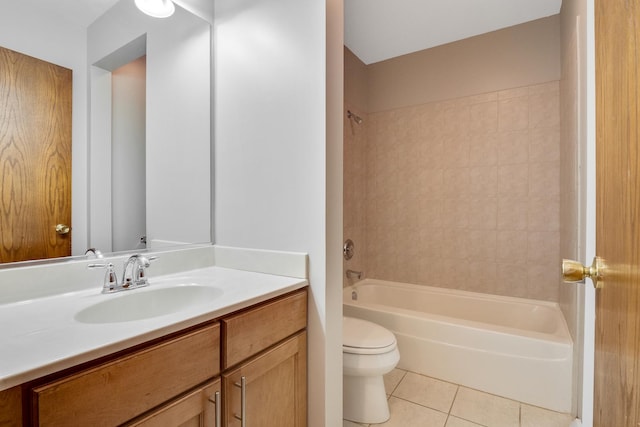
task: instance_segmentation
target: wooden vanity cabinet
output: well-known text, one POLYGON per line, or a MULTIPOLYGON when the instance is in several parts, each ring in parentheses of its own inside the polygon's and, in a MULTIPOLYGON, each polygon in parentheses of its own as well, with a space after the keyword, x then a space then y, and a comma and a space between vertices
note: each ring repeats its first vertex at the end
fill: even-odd
POLYGON ((27 387, 19 387, 0 393, 0 408, 20 399, 14 392, 26 389, 29 396, 21 398, 30 416, 30 426, 77 426, 196 427, 305 427, 307 414, 307 292, 305 288, 243 310, 191 329, 137 350, 44 383, 37 380, 27 387), (244 412, 244 424, 241 419, 244 412))

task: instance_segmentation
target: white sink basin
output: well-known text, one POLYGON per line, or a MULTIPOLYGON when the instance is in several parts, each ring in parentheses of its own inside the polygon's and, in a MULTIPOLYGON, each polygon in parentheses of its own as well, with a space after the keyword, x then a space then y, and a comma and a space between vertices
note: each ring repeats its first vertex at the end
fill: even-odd
POLYGON ((216 287, 193 284, 186 284, 163 288, 146 288, 122 292, 117 294, 107 295, 108 299, 92 305, 78 312, 75 316, 75 320, 84 323, 111 323, 133 321, 151 318, 173 313, 198 305, 203 305, 222 295, 223 291, 216 287))

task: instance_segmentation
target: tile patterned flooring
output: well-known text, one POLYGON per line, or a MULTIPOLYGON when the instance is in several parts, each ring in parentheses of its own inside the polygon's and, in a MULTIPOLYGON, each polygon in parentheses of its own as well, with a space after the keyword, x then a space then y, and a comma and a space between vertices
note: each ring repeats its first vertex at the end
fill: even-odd
MULTIPOLYGON (((395 369, 384 377, 386 391, 388 396, 391 416, 390 420, 381 424, 370 424, 371 427, 512 427, 568 427, 574 418, 568 414, 559 413, 518 402, 403 370, 395 369)), ((368 427, 369 425, 350 422, 345 420, 342 427, 368 427)))

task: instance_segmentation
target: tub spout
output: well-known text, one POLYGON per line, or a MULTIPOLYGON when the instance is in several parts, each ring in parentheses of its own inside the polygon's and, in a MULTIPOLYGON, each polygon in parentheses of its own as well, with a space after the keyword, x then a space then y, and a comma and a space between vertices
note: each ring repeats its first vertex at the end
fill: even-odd
POLYGON ((358 278, 356 279, 361 279, 362 276, 362 272, 360 271, 356 271, 348 269, 347 271, 346 269, 346 277, 349 279, 358 278))

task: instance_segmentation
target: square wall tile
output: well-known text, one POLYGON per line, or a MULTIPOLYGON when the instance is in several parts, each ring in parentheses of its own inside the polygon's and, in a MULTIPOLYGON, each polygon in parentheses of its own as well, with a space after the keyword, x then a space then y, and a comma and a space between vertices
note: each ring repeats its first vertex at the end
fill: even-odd
POLYGON ((530 161, 535 163, 544 162, 558 162, 560 159, 560 131, 559 127, 550 127, 546 128, 531 129, 530 134, 529 157, 530 161))
POLYGON ((470 185, 470 172, 469 168, 455 168, 451 169, 444 169, 443 174, 443 192, 447 198, 464 198, 469 195, 470 185))
POLYGON ((530 197, 528 201, 528 231, 559 231, 560 227, 560 197, 530 197))
POLYGON ((498 164, 503 165, 527 163, 529 158, 529 130, 519 130, 521 131, 501 132, 498 135, 498 164))
POLYGON ((498 191, 499 195, 523 196, 527 196, 529 192, 529 168, 527 164, 508 165, 498 166, 498 191))
POLYGON ((529 194, 533 196, 558 196, 560 192, 560 166, 559 162, 546 162, 544 163, 531 163, 529 166, 529 194))
POLYGON ((470 105, 470 116, 469 131, 475 133, 485 133, 494 132, 497 130, 498 120, 498 106, 497 101, 487 102, 470 105))
POLYGON ((462 135, 458 134, 453 135, 453 134, 444 138, 443 154, 442 159, 442 165, 446 168, 467 167, 469 163, 470 144, 466 134, 462 135))
POLYGON ((498 104, 498 131, 526 130, 529 126, 529 105, 528 96, 521 97, 500 100, 498 104))
POLYGON ((559 250, 560 231, 529 231, 527 237, 528 242, 527 257, 528 263, 533 264, 550 264, 559 262, 560 257, 559 250))
POLYGON ((528 260, 527 256, 528 244, 528 235, 526 231, 511 231, 499 230, 497 233, 497 254, 496 258, 498 262, 513 264, 526 264, 528 260))
POLYGON ((468 234, 466 230, 458 229, 445 229, 443 232, 444 236, 442 244, 442 251, 441 255, 443 258, 454 259, 467 259, 468 238, 468 234))
POLYGON ((546 264, 535 264, 527 266, 527 290, 526 294, 527 298, 550 301, 558 301, 560 286, 562 286, 561 279, 561 275, 559 265, 560 259, 555 262, 546 264))
POLYGON ((425 168, 417 171, 418 195, 420 197, 432 199, 439 199, 443 197, 444 175, 444 170, 442 169, 425 168))
POLYGON ((529 99, 529 124, 530 128, 550 127, 558 126, 560 121, 559 101, 559 91, 554 91, 548 92, 534 94, 530 94, 529 99))
POLYGON ((470 260, 483 261, 496 261, 497 235, 497 230, 468 230, 467 241, 468 246, 467 251, 467 255, 470 260))
POLYGON ((469 168, 469 183, 468 192, 472 197, 483 196, 495 197, 497 194, 497 177, 498 179, 497 170, 498 172, 497 166, 493 166, 478 166, 469 168))
POLYGON ((485 198, 473 198, 469 200, 468 222, 467 229, 477 230, 481 229, 488 230, 495 230, 497 221, 497 198, 487 197, 485 198))
POLYGON ((527 197, 507 196, 502 196, 498 199, 497 222, 497 230, 527 230, 528 226, 528 221, 529 201, 527 197))
POLYGON ((473 134, 469 135, 469 157, 468 166, 488 166, 497 164, 498 152, 498 141, 496 132, 481 134, 473 134))
POLYGON ((464 199, 452 199, 448 198, 443 200, 442 223, 443 228, 453 229, 454 228, 463 229, 467 228, 468 224, 469 201, 464 199))
POLYGON ((492 261, 485 261, 470 259, 469 264, 470 275, 472 280, 468 281, 465 289, 473 292, 494 293, 493 289, 497 280, 497 264, 492 261))
POLYGON ((464 288, 467 281, 470 277, 470 271, 468 263, 466 259, 446 259, 444 258, 440 260, 441 272, 440 271, 441 276, 438 284, 446 286, 455 289, 460 289, 464 288))

